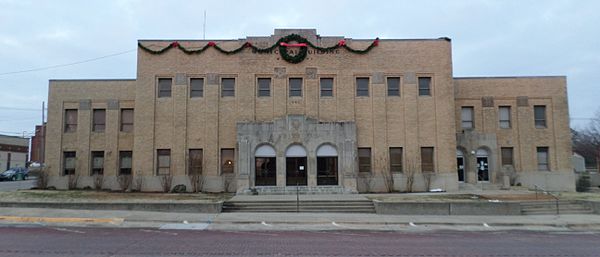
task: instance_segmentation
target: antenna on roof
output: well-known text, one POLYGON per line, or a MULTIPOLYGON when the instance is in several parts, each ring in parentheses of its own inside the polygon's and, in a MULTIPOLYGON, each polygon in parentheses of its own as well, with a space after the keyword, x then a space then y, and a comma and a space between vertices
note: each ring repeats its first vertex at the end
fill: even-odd
POLYGON ((206 24, 206 10, 204 10, 204 14, 203 29, 203 40, 205 40, 206 24))

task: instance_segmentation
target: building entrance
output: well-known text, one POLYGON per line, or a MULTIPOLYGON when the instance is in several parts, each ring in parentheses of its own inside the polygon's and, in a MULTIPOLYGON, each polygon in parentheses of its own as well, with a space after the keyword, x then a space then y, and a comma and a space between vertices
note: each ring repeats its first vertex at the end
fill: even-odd
POLYGON ((465 181, 465 177, 464 175, 465 171, 464 160, 464 156, 462 151, 461 150, 457 150, 457 168, 458 180, 459 182, 463 182, 465 181))
POLYGON ((477 160, 478 180, 480 182, 489 182, 489 170, 488 153, 487 151, 483 149, 479 149, 478 151, 477 149, 477 160))
POLYGON ((332 145, 327 144, 320 146, 317 150, 317 186, 326 185, 338 185, 338 162, 337 151, 332 145))
POLYGON ((307 162, 306 151, 302 146, 298 145, 292 145, 287 149, 286 154, 286 186, 297 186, 295 185, 303 186, 307 186, 307 162))
POLYGON ((276 186, 276 154, 274 149, 269 145, 262 145, 256 150, 255 155, 255 186, 276 186))

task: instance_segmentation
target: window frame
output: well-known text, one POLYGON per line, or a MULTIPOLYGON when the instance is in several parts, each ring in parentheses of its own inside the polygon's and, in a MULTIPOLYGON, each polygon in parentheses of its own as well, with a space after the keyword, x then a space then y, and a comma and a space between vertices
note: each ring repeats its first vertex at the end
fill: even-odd
POLYGON ((201 148, 192 148, 188 149, 188 167, 187 174, 190 175, 202 175, 203 173, 203 163, 204 165, 203 159, 204 155, 203 154, 203 149, 201 148), (199 165, 195 165, 194 160, 199 160, 197 159, 193 159, 192 156, 192 152, 194 151, 198 151, 200 156, 199 161, 199 165), (199 169, 199 172, 191 172, 195 169, 199 169))
POLYGON ((258 77, 256 81, 257 93, 257 97, 261 98, 264 97, 271 97, 271 95, 272 79, 269 77, 258 77), (265 88, 261 88, 261 81, 268 81, 268 86, 265 90, 265 88), (267 94, 262 94, 265 93, 267 94))
POLYGON ((417 82, 418 96, 432 96, 432 90, 433 80, 433 76, 420 76, 417 78, 417 82), (426 88, 422 86, 421 80, 425 81, 428 80, 429 82, 426 88), (428 94, 423 94, 426 92, 428 94))
POLYGON ((421 159, 421 171, 422 173, 427 172, 435 172, 435 148, 433 147, 421 147, 421 153, 420 151, 421 159), (426 163, 425 163, 424 156, 426 156, 424 150, 431 150, 431 163, 426 163), (426 171, 425 167, 429 168, 430 165, 431 167, 430 171, 428 168, 426 171), (428 165, 426 166, 425 164, 426 164, 428 165))
POLYGON ((500 151, 501 157, 500 155, 501 166, 509 165, 514 167, 514 148, 512 147, 501 147, 500 151), (506 152, 504 151, 510 151, 510 156, 506 156, 505 155, 506 152), (510 163, 504 162, 508 159, 510 160, 510 163), (506 157, 510 157, 508 158, 506 157))
POLYGON ((389 147, 389 164, 390 172, 395 173, 403 173, 403 153, 404 155, 403 147, 389 147), (393 156, 395 151, 399 151, 399 155, 396 152, 395 156, 399 156, 400 161, 401 162, 397 163, 393 161, 394 160, 393 156), (397 168, 395 170, 394 166, 395 167, 397 168))
POLYGON ((221 91, 220 89, 221 97, 223 98, 227 98, 231 97, 234 98, 236 93, 235 92, 236 82, 236 78, 234 77, 223 77, 225 78, 221 78, 221 84, 220 82, 221 91), (225 82, 227 81, 231 81, 233 82, 232 87, 231 89, 225 87, 225 82))
POLYGON ((369 97, 370 95, 370 77, 366 76, 357 76, 355 79, 355 96, 358 97, 369 97), (360 85, 359 81, 365 81, 366 79, 366 88, 361 88, 360 85))
POLYGON ((133 151, 119 151, 118 175, 132 175, 133 161, 133 151), (131 167, 123 167, 123 159, 125 158, 128 157, 131 159, 130 162, 131 167), (128 172, 123 172, 126 171, 128 172))
POLYGON ((359 173, 372 173, 372 151, 371 147, 359 147, 357 149, 358 163, 359 173), (363 153, 367 151, 368 151, 368 156, 361 156, 361 149, 363 153), (367 160, 368 157, 368 163, 364 163, 361 161, 366 160, 367 160))
POLYGON ((234 174, 235 172, 235 148, 221 148, 220 155, 220 168, 221 174, 234 174), (227 170, 225 166, 230 164, 225 163, 229 160, 225 160, 225 154, 223 153, 230 151, 231 151, 231 154, 232 160, 229 161, 233 162, 231 164, 231 168, 227 167, 227 170))
POLYGON ((400 97, 402 96, 401 89, 402 80, 400 76, 388 76, 386 78, 387 96, 390 97, 400 97), (397 89, 391 88, 390 84, 390 80, 394 80, 396 79, 398 80, 397 89), (397 91, 397 94, 390 94, 391 91, 397 91))
POLYGON ((547 110, 546 105, 534 105, 534 124, 535 128, 540 129, 544 129, 548 127, 547 120, 547 110), (537 114, 539 114, 535 111, 538 109, 542 109, 543 111, 543 117, 538 117, 537 114))
POLYGON ((158 77, 157 80, 157 98, 168 98, 172 97, 173 79, 174 78, 166 77, 158 77), (162 81, 169 81, 168 88, 162 88, 161 80, 162 81))
POLYGON ((465 129, 470 130, 475 129, 474 114, 474 106, 461 106, 461 111, 460 115, 461 119, 461 129, 465 129), (471 120, 465 120, 464 113, 465 111, 469 111, 469 117, 467 117, 471 120), (470 126, 465 126, 465 124, 470 124, 470 126))
POLYGON ((499 106, 498 109, 498 117, 499 125, 498 123, 499 128, 504 129, 508 129, 512 128, 512 124, 511 120, 512 118, 511 111, 511 106, 499 106), (502 110, 506 110, 507 111, 508 119, 503 119, 502 114, 502 110), (508 124, 507 126, 503 126, 502 124, 508 124))
POLYGON ((333 98, 334 96, 334 85, 335 81, 333 77, 322 77, 320 78, 319 79, 319 96, 322 98, 333 98), (324 85, 323 81, 328 81, 330 80, 331 82, 331 88, 329 89, 324 88, 323 85, 324 85), (324 94, 324 92, 329 92, 329 95, 324 94))
POLYGON ((128 133, 132 133, 134 130, 134 125, 135 113, 134 108, 123 108, 121 109, 120 110, 120 118, 119 131, 121 132, 128 133), (125 111, 131 111, 131 122, 125 122, 123 118, 125 116, 123 115, 125 111), (131 128, 131 130, 125 131, 125 126, 130 126, 131 128))
POLYGON ((540 171, 551 171, 550 162, 550 150, 548 146, 539 146, 537 147, 536 148, 536 152, 537 170, 540 171), (540 160, 540 153, 545 153, 546 158, 545 163, 540 160), (543 165, 545 165, 545 168, 543 168, 543 165))
POLYGON ((77 156, 76 151, 63 151, 63 160, 62 167, 63 165, 62 174, 63 176, 74 175, 76 174, 77 166, 77 156), (73 167, 68 169, 67 164, 67 158, 72 158, 73 167))
POLYGON ((90 156, 90 174, 91 176, 98 175, 103 175, 105 158, 105 154, 104 151, 91 151, 90 156), (95 162, 94 161, 96 157, 101 157, 102 159, 102 167, 98 168, 94 167, 95 162))
POLYGON ((106 109, 102 108, 92 109, 92 132, 98 133, 102 133, 105 132, 106 126, 106 109), (101 120, 96 119, 101 117, 96 115, 100 113, 103 113, 101 120))
POLYGON ((75 133, 77 132, 78 120, 78 109, 65 109, 64 112, 64 127, 63 132, 66 133, 75 133), (68 117, 72 115, 74 117, 72 120, 68 117), (75 123, 71 123, 69 122, 74 122, 75 123))
POLYGON ((303 93, 304 79, 301 77, 289 77, 288 80, 288 97, 291 98, 296 98, 303 97, 303 93), (292 88, 292 81, 300 81, 300 87, 298 90, 297 88, 295 89, 292 88), (299 95, 294 95, 293 92, 299 92, 299 95))
POLYGON ((190 94, 189 97, 192 98, 203 98, 204 96, 205 79, 202 77, 191 77, 189 80, 190 89, 189 94, 190 94), (198 88, 194 88, 194 81, 202 81, 202 82, 199 87, 199 90, 198 88))
POLYGON ((171 149, 157 149, 156 152, 156 173, 158 176, 165 175, 171 175, 171 168, 172 164, 171 155, 171 149), (162 163, 165 161, 169 163, 166 164, 162 163))

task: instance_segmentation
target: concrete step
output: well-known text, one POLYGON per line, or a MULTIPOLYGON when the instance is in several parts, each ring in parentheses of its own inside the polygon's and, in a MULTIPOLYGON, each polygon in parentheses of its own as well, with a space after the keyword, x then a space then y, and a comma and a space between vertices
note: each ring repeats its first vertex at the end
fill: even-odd
MULTIPOLYGON (((370 200, 355 200, 333 201, 314 201, 301 201, 299 204, 299 212, 342 212, 365 213, 375 213, 374 205, 370 200)), ((296 212, 298 207, 296 201, 282 201, 230 201, 223 203, 222 211, 225 212, 296 212)))
MULTIPOLYGON (((557 214, 555 209, 553 210, 549 210, 529 211, 522 211, 523 216, 524 215, 553 215, 557 214)), ((593 214, 593 211, 588 209, 586 210, 566 210, 560 209, 558 214, 593 214)))
MULTIPOLYGON (((534 202, 527 202, 521 203, 521 213, 524 215, 549 215, 556 214, 556 201, 538 201, 534 202)), ((566 201, 562 200, 558 202, 559 214, 590 214, 594 211, 582 204, 572 201, 566 201)))

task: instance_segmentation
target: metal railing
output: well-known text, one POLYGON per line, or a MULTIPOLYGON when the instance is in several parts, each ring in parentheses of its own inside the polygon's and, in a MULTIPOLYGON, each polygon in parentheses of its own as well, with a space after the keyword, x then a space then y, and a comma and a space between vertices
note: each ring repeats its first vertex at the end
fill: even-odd
POLYGON ((559 215, 559 198, 550 192, 545 190, 541 187, 537 185, 534 185, 536 200, 538 200, 538 192, 540 192, 540 190, 543 194, 550 195, 555 201, 556 211, 556 215, 559 215))

